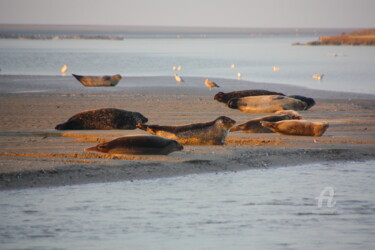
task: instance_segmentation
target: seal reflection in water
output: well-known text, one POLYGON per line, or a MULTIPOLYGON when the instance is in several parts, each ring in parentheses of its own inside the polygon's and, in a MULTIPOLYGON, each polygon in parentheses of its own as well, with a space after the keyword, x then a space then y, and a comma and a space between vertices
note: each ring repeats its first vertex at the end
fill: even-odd
POLYGON ((140 113, 112 108, 102 108, 93 110, 83 111, 69 118, 67 122, 60 124, 55 127, 56 130, 73 130, 96 129, 135 129, 138 123, 145 123, 149 120, 140 113))
POLYGON ((233 109, 237 109, 243 112, 248 113, 273 113, 277 111, 284 110, 306 110, 307 107, 306 103, 297 99, 285 96, 275 95, 264 95, 260 96, 252 96, 240 98, 235 98, 231 99, 228 103, 228 107, 233 109))
POLYGON ((177 141, 157 136, 134 135, 134 136, 121 137, 108 142, 99 144, 93 147, 87 148, 86 147, 85 151, 93 151, 112 154, 119 154, 142 155, 167 155, 173 152, 183 150, 183 146, 179 143, 177 141))
POLYGON ((330 125, 326 122, 312 122, 304 120, 283 120, 285 121, 273 122, 261 121, 262 126, 266 127, 280 135, 288 135, 311 136, 322 136, 329 126, 330 125))
POLYGON ((204 123, 199 123, 180 126, 168 126, 150 125, 138 124, 137 127, 151 134, 160 136, 176 140, 182 144, 189 145, 222 145, 225 143, 225 139, 230 129, 235 123, 235 121, 228 117, 222 116, 213 121, 204 123))

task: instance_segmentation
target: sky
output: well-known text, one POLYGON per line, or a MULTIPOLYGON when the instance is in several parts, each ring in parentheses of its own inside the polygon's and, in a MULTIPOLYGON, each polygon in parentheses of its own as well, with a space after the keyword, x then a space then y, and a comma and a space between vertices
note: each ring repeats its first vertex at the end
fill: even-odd
POLYGON ((375 0, 181 0, 44 0, 0 0, 0 23, 33 24, 121 25, 138 26, 174 26, 197 27, 238 27, 261 28, 375 28, 375 0))

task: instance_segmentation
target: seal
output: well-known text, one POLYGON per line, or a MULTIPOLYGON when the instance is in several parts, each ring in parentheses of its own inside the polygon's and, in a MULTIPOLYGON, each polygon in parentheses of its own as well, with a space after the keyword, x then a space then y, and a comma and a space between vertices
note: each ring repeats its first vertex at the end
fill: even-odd
POLYGON ((150 125, 138 124, 137 127, 151 134, 160 136, 176 140, 182 144, 189 145, 223 145, 230 128, 235 124, 235 121, 228 117, 221 116, 213 121, 208 122, 204 123, 198 123, 180 126, 168 126, 150 125))
POLYGON ((228 103, 228 107, 233 109, 237 109, 243 112, 248 113, 273 113, 277 111, 284 110, 305 110, 307 106, 305 102, 292 98, 286 96, 276 95, 263 95, 261 96, 251 96, 240 98, 232 98, 228 103))
POLYGON ((137 123, 145 123, 149 120, 140 113, 118 109, 112 108, 102 108, 93 110, 83 111, 74 115, 70 118, 64 123, 60 124, 55 127, 56 130, 68 130, 101 129, 105 130, 114 129, 135 129, 137 123))
POLYGON ((269 116, 258 118, 252 119, 242 124, 235 126, 233 126, 229 132, 242 131, 246 133, 273 133, 273 131, 261 125, 262 120, 263 121, 274 122, 285 120, 290 120, 295 119, 291 116, 287 115, 271 115, 273 116, 269 116))
POLYGON ((302 116, 297 112, 293 110, 279 110, 281 111, 277 111, 273 114, 276 115, 287 115, 291 117, 296 120, 298 120, 302 119, 302 116))
POLYGON ((233 98, 240 98, 250 96, 270 95, 281 95, 283 96, 284 94, 277 92, 265 90, 260 90, 254 89, 256 90, 245 90, 229 92, 227 93, 219 92, 214 96, 214 100, 216 100, 223 103, 228 103, 229 100, 233 98))
POLYGON ((263 126, 281 135, 289 135, 310 136, 322 136, 329 126, 328 122, 312 122, 304 120, 283 120, 285 121, 273 122, 263 121, 261 122, 262 126, 263 126))
POLYGON ((111 141, 99 144, 93 147, 87 148, 83 150, 88 151, 93 151, 111 154, 119 154, 142 155, 167 155, 173 152, 182 150, 183 146, 179 143, 177 141, 157 136, 141 135, 132 135, 118 138, 111 141))
POLYGON ((307 105, 307 106, 306 110, 311 108, 312 107, 316 104, 315 100, 312 98, 299 95, 291 95, 287 96, 295 99, 297 99, 306 103, 307 105))
POLYGON ((118 74, 110 76, 109 75, 101 76, 85 76, 73 74, 71 75, 76 78, 81 84, 87 87, 105 87, 116 86, 118 83, 122 78, 122 76, 118 74))

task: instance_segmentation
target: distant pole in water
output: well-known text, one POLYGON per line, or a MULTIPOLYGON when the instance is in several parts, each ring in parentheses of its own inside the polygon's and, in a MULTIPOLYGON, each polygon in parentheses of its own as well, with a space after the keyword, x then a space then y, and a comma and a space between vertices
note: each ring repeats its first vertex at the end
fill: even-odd
POLYGON ((177 83, 180 84, 181 82, 185 83, 184 79, 178 75, 176 73, 174 76, 177 83))
POLYGON ((319 81, 323 79, 324 75, 325 74, 318 75, 320 74, 316 74, 312 75, 312 78, 319 80, 319 81))
POLYGON ((237 79, 240 80, 242 79, 242 77, 241 73, 237 73, 237 79))
POLYGON ((67 65, 63 65, 63 67, 61 69, 61 73, 66 73, 68 68, 67 65))

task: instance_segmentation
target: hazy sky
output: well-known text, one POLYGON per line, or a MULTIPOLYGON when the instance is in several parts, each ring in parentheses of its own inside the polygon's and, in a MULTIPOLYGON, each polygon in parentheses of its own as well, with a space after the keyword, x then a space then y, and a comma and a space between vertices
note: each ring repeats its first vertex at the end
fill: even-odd
POLYGON ((112 25, 193 26, 216 27, 333 27, 364 28, 375 27, 375 0, 181 0, 45 0, 0 0, 0 23, 39 24, 89 24, 112 25))

